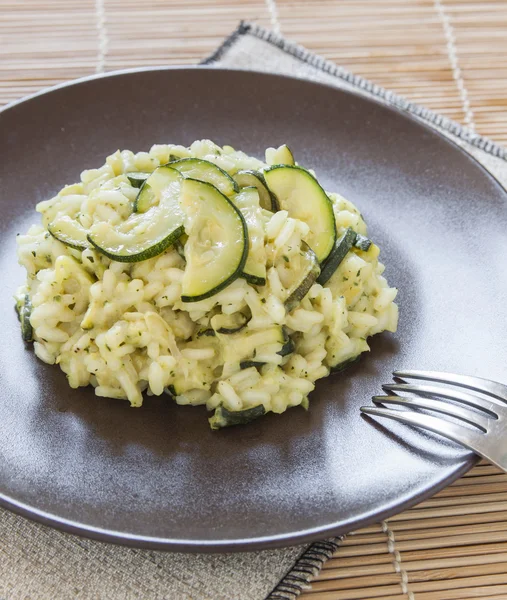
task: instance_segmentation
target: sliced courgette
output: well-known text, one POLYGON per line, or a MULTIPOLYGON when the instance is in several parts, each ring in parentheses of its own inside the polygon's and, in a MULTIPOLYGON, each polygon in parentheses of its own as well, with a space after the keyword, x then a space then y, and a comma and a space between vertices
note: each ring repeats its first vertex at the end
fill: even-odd
POLYGON ((130 172, 126 174, 126 175, 133 188, 140 188, 146 180, 150 175, 150 173, 144 172, 130 172))
POLYGON ((48 231, 52 236, 67 246, 77 250, 84 250, 90 248, 91 245, 87 238, 87 231, 77 220, 73 219, 69 216, 65 215, 58 218, 48 225, 48 231))
POLYGON ((289 147, 285 144, 284 144, 276 149, 270 147, 266 152, 266 159, 269 165, 295 165, 295 162, 293 154, 289 147))
POLYGON ((209 183, 215 187, 227 197, 240 190, 237 184, 228 173, 213 163, 202 159, 194 158, 184 158, 175 161, 168 164, 168 166, 179 171, 185 178, 189 178, 209 183))
POLYGON ((30 322, 30 319, 32 308, 31 300, 29 294, 25 294, 23 298, 19 300, 16 304, 16 310, 20 321, 21 329, 21 333, 23 341, 28 342, 33 342, 33 328, 30 322))
POLYGON ((356 356, 348 359, 330 368, 330 373, 333 374, 341 372, 359 360, 361 356, 361 354, 360 354, 356 356))
POLYGON ((242 370, 247 369, 252 367, 259 368, 265 365, 266 363, 258 361, 252 360, 246 360, 240 362, 240 369, 242 370))
POLYGON ((285 356, 294 352, 295 348, 295 345, 293 341, 290 337, 285 327, 282 328, 283 332, 285 341, 284 344, 281 349, 277 354, 281 356, 285 356))
POLYGON ((174 244, 174 248, 177 252, 181 258, 185 260, 184 247, 185 244, 188 239, 188 236, 184 233, 174 244))
POLYGON ((211 337, 216 335, 214 329, 210 328, 202 328, 197 332, 196 337, 199 338, 204 336, 211 337))
POLYGON ((317 283, 324 285, 329 280, 346 256, 353 246, 356 240, 356 233, 349 227, 336 243, 335 246, 322 266, 320 275, 317 279, 317 283))
POLYGON ((364 251, 368 251, 371 246, 372 242, 370 239, 365 236, 361 235, 363 234, 356 233, 356 239, 354 243, 354 246, 364 251))
POLYGON ((165 388, 164 387, 164 392, 168 395, 174 400, 177 395, 174 385, 170 385, 165 388))
POLYGON ((282 165, 272 167, 265 171, 264 175, 270 189, 278 198, 281 208, 287 210, 290 216, 303 221, 311 228, 306 240, 315 253, 321 263, 328 257, 334 246, 336 238, 336 227, 333 207, 331 201, 315 178, 307 171, 299 167, 282 165))
POLYGON ((212 296, 224 288, 241 275, 247 258, 249 244, 247 226, 240 212, 229 199, 211 184, 189 178, 184 180, 181 186, 180 204, 185 213, 185 227, 188 238, 184 250, 186 265, 182 283, 182 302, 198 301, 212 296))
POLYGON ((233 334, 243 330, 251 319, 241 312, 237 312, 230 315, 220 314, 215 315, 209 320, 213 331, 222 334, 233 334))
POLYGON ((265 238, 264 228, 259 200, 259 194, 257 188, 253 187, 246 187, 239 193, 234 196, 233 201, 239 209, 247 225, 248 230, 249 244, 248 253, 242 276, 250 283, 254 285, 262 286, 266 284, 266 251, 264 242, 265 238))
POLYGON ((234 179, 240 188, 254 187, 258 190, 260 206, 263 208, 272 212, 276 212, 281 209, 277 198, 268 188, 265 178, 259 171, 247 170, 237 172, 234 176, 234 179))
POLYGON ((252 408, 238 411, 230 411, 222 406, 216 408, 213 416, 209 420, 210 426, 212 430, 217 430, 225 427, 246 424, 263 415, 267 412, 262 404, 252 408))
MULTIPOLYGON (((111 259, 120 262, 137 262, 149 259, 160 254, 181 237, 184 232, 184 215, 179 204, 179 196, 182 179, 178 172, 171 169, 166 169, 160 175, 167 185, 157 190, 158 203, 144 212, 144 203, 142 211, 133 214, 119 226, 115 227, 107 222, 101 222, 92 226, 88 235, 88 240, 97 250, 111 259)), ((154 176, 156 170, 149 179, 154 176)), ((160 180, 157 178, 157 185, 160 180)))
POLYGON ((295 309, 318 278, 321 271, 316 254, 309 245, 302 241, 300 254, 292 257, 290 269, 297 273, 297 281, 289 291, 289 294, 284 304, 288 313, 295 309), (294 263, 298 261, 298 266, 294 263))
POLYGON ((144 182, 141 186, 140 190, 134 203, 134 212, 143 213, 147 211, 152 207, 157 205, 164 201, 165 196, 173 198, 179 191, 182 178, 181 174, 176 170, 166 166, 162 166, 157 168, 144 182))

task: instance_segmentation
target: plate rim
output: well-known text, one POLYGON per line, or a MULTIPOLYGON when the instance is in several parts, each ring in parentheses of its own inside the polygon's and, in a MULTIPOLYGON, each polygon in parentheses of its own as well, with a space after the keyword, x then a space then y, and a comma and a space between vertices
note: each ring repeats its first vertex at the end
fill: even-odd
POLYGON ((353 531, 381 521, 410 508, 437 493, 466 473, 479 462, 480 457, 470 452, 459 468, 430 488, 422 489, 416 494, 406 494, 380 512, 373 510, 356 519, 351 519, 296 532, 252 538, 229 540, 193 540, 162 538, 129 534, 79 523, 32 507, 24 503, 13 500, 0 492, 0 506, 27 519, 53 528, 57 530, 94 540, 122 546, 150 550, 204 554, 234 552, 257 551, 280 548, 320 541, 327 538, 341 536, 353 531))
MULTIPOLYGON (((109 529, 100 528, 63 518, 53 513, 43 511, 0 492, 0 506, 18 515, 65 532, 100 541, 136 548, 197 553, 210 553, 250 551, 278 548, 317 541, 329 537, 342 535, 356 528, 361 528, 399 513, 432 496, 449 485, 471 469, 481 458, 471 452, 434 485, 401 495, 394 501, 384 506, 382 511, 374 509, 356 518, 338 521, 319 527, 293 532, 244 539, 192 540, 153 537, 126 533, 109 529)), ((35 99, 63 89, 102 79, 112 79, 118 76, 150 72, 213 71, 228 73, 252 74, 298 82, 302 85, 314 85, 330 89, 336 92, 378 105, 417 125, 456 149, 479 168, 498 189, 507 201, 507 191, 499 181, 478 159, 450 137, 400 108, 353 90, 345 89, 329 84, 289 75, 248 69, 228 68, 205 65, 172 65, 164 66, 137 67, 92 74, 53 85, 13 101, 0 108, 0 117, 11 109, 35 99)))
MULTIPOLYGON (((356 90, 346 89, 323 82, 285 74, 252 69, 231 68, 222 66, 218 67, 211 64, 196 64, 194 65, 178 65, 134 67, 92 74, 78 78, 67 80, 45 88, 10 102, 0 108, 0 118, 3 113, 24 103, 67 87, 71 87, 99 79, 113 78, 117 76, 158 71, 166 72, 177 71, 201 71, 252 74, 298 82, 304 85, 308 84, 325 88, 370 102, 396 114, 421 127, 431 134, 445 141, 478 166, 499 188, 506 196, 507 202, 507 189, 500 182, 474 155, 467 151, 452 138, 413 114, 403 110, 398 106, 385 102, 374 96, 367 95, 356 90)), ((476 148, 483 152, 484 150, 476 148)), ((502 160, 498 157, 492 157, 502 160)))

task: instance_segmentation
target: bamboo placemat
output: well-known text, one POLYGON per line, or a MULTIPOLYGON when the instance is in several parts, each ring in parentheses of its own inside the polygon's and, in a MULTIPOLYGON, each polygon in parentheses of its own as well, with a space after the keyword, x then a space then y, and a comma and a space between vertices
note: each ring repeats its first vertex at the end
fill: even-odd
POLYGON ((507 143, 507 7, 505 0, 255 0, 109 0, 0 0, 0 104, 61 81, 105 70, 148 65, 189 64, 198 62, 212 51, 240 20, 244 19, 281 30, 283 34, 356 73, 462 123, 466 122, 482 134, 502 143, 507 143))
MULTIPOLYGON (((146 0, 142 4, 135 0, 0 0, 0 105, 40 89, 68 79, 114 69, 138 66, 197 63, 210 53, 242 18, 270 27, 347 68, 455 120, 500 143, 507 143, 507 6, 505 0, 312 0, 146 0)), ((507 476, 483 463, 466 476, 430 500, 387 521, 348 535, 313 583, 312 589, 300 597, 305 600, 364 600, 375 597, 384 600, 460 600, 468 598, 507 599, 507 476)))
POLYGON ((480 598, 486 600, 505 600, 507 596, 507 475, 485 463, 481 463, 468 474, 429 500, 382 523, 371 526, 346 536, 337 552, 325 565, 309 591, 301 595, 301 600, 364 600, 369 599, 392 600, 460 600, 480 598))

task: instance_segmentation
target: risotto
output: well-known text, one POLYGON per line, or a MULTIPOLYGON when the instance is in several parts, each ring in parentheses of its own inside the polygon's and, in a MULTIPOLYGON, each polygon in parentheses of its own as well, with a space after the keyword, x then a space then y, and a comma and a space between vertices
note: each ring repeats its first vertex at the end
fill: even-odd
POLYGON ((143 405, 143 395, 163 395, 181 405, 204 405, 213 413, 209 419, 212 429, 245 423, 268 412, 283 413, 288 407, 308 407, 308 397, 317 380, 342 369, 369 349, 367 338, 382 331, 396 331, 398 316, 396 292, 385 280, 377 246, 367 236, 366 225, 356 207, 338 194, 324 191, 313 172, 297 164, 288 146, 266 149, 265 163, 229 146, 220 147, 206 139, 188 146, 154 145, 149 152, 116 151, 101 168, 83 171, 80 182, 65 187, 55 197, 37 204, 43 222, 17 238, 19 262, 27 271, 26 283, 17 291, 16 304, 24 341, 32 342, 36 356, 45 363, 60 365, 72 388, 92 385, 97 396, 127 400, 133 408, 143 405))

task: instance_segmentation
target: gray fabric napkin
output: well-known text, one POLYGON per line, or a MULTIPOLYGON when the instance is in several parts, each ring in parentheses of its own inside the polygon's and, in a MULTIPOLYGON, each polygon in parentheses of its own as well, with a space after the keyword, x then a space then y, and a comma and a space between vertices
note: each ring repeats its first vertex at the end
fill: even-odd
MULTIPOLYGON (((125 548, 71 536, 24 519, 0 509, 0 600, 66 600, 73 597, 82 600, 147 600, 293 600, 339 546, 338 538, 306 546, 252 553, 209 555, 190 555, 125 548)), ((243 23, 204 64, 226 67, 277 72, 324 83, 340 88, 353 90, 410 113, 446 135, 476 158, 507 187, 507 153, 505 149, 438 114, 433 113, 357 76, 258 26, 243 23)))

